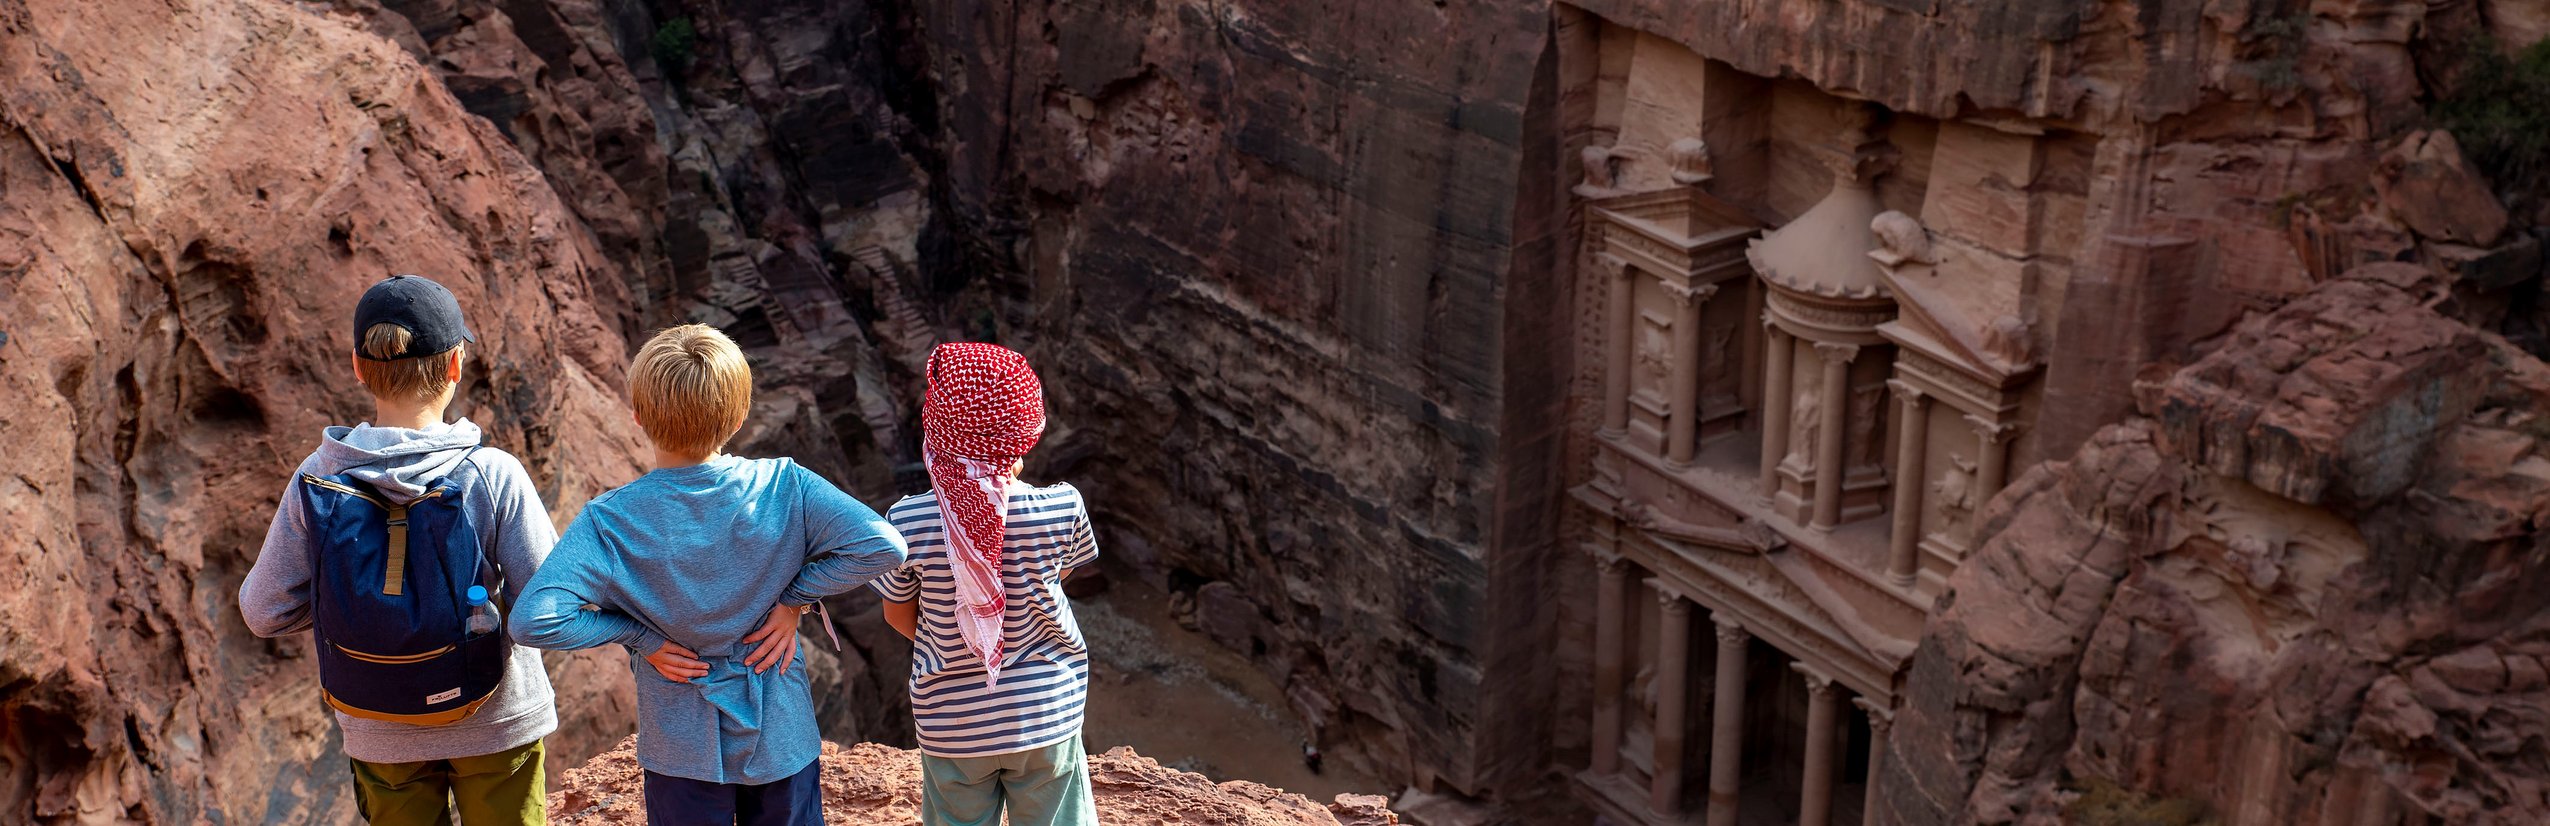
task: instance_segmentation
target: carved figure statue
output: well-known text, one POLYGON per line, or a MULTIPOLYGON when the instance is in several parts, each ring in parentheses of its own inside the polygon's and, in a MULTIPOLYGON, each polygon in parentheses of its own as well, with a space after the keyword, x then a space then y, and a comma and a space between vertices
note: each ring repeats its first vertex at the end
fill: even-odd
POLYGON ((1922 264, 1935 263, 1928 232, 1917 220, 1899 211, 1890 210, 1877 215, 1872 221, 1870 227, 1884 256, 1893 258, 1892 264, 1918 263, 1922 264))
POLYGON ((2010 367, 2017 367, 2031 363, 2033 356, 2027 324, 2014 316, 2005 314, 1997 317, 1983 330, 1983 348, 1986 354, 2010 367))
POLYGON ((1658 705, 1658 688, 1655 683, 1655 664, 1651 661, 1641 663, 1631 681, 1631 690, 1644 714, 1644 719, 1653 719, 1658 705))
POLYGON ((1734 341, 1735 329, 1732 325, 1706 329, 1707 340, 1702 352, 1702 365, 1701 380, 1704 388, 1731 388, 1727 391, 1732 395, 1732 390, 1741 380, 1741 376, 1735 374, 1731 364, 1736 346, 1734 341))
POLYGON ((1670 375, 1669 338, 1664 329, 1648 324, 1640 324, 1639 342, 1637 347, 1636 360, 1639 365, 1658 386, 1662 386, 1670 375))
POLYGON ((1800 457, 1802 465, 1811 463, 1816 452, 1820 418, 1821 390, 1809 389, 1798 394, 1792 406, 1792 433, 1789 441, 1792 455, 1800 457))
POLYGON ((1713 178, 1713 163, 1706 142, 1696 137, 1685 137, 1672 142, 1667 149, 1671 167, 1671 179, 1682 185, 1696 185, 1713 178))
POLYGON ((1846 444, 1845 468, 1875 467, 1882 462, 1883 438, 1879 429, 1886 389, 1883 384, 1872 384, 1857 389, 1851 393, 1848 424, 1849 440, 1846 444))
POLYGON ((1616 172, 1614 155, 1610 147, 1596 146, 1586 146, 1580 155, 1584 176, 1580 190, 1601 191, 1612 191, 1616 185, 1616 172))
POLYGON ((1973 507, 1973 493, 1976 464, 1959 453, 1951 451, 1948 456, 1947 466, 1931 484, 1927 501, 1936 507, 1951 534, 1960 531, 1973 507))

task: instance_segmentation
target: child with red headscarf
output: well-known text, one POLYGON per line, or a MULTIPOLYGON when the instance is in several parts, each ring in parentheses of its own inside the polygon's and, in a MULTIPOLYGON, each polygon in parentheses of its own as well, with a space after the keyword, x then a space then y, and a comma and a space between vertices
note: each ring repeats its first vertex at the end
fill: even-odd
POLYGON ((914 641, 910 692, 924 769, 923 823, 929 826, 998 826, 1005 811, 1012 826, 1097 823, 1080 733, 1088 683, 1088 652, 1060 583, 1071 571, 1096 559, 1097 549, 1082 496, 1068 484, 1033 486, 1017 480, 1024 458, 1046 426, 1041 385, 1022 355, 992 344, 941 344, 930 356, 923 414, 923 451, 932 490, 899 500, 887 517, 910 544, 906 564, 875 581, 888 622, 914 641))

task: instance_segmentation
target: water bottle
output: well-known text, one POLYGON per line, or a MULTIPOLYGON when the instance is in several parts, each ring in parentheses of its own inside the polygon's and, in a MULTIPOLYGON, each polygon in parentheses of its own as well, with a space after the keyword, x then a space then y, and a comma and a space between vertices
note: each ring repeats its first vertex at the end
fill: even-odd
POLYGON ((473 637, 496 632, 501 626, 501 620, 495 607, 490 603, 487 589, 483 586, 473 585, 467 590, 467 597, 472 609, 466 623, 468 634, 473 637))

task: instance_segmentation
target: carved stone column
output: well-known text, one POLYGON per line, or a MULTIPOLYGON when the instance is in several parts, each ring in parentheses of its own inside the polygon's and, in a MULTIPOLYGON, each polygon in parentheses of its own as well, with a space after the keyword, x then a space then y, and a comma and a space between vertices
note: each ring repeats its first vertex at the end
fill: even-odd
POLYGON ((1830 677, 1804 663, 1792 663, 1794 669, 1805 676, 1809 695, 1806 748, 1799 826, 1828 826, 1832 799, 1832 786, 1839 700, 1830 677))
POLYGON ((1661 611, 1657 658, 1657 706, 1653 744, 1654 749, 1650 809, 1658 815, 1673 815, 1679 813, 1682 784, 1682 761, 1685 740, 1690 612, 1691 603, 1678 595, 1660 588, 1655 591, 1661 611))
POLYGON ((1767 499, 1774 497, 1779 490, 1778 466, 1786 456, 1793 408, 1793 360, 1794 339, 1765 313, 1764 320, 1767 361, 1763 382, 1761 429, 1763 450, 1760 472, 1760 492, 1767 499))
POLYGON ((1978 516, 1987 500, 2004 486, 2007 463, 2009 436, 2015 432, 2015 425, 1996 423, 1977 416, 1970 415, 1965 418, 1977 431, 1980 447, 1972 504, 1978 516))
POLYGON ((1846 470, 1842 467, 1848 410, 1848 371, 1859 350, 1857 345, 1821 342, 1814 344, 1822 363, 1822 393, 1814 469, 1813 506, 1811 528, 1829 531, 1839 520, 1841 494, 1846 470))
POLYGON ((1745 702, 1745 655, 1750 635, 1734 616, 1719 612, 1712 617, 1716 631, 1717 646, 1707 826, 1736 826, 1745 702))
POLYGON ((1671 401, 1669 405, 1668 460, 1678 466, 1688 465, 1693 458, 1700 419, 1699 396, 1701 353, 1701 310, 1719 288, 1712 284, 1699 285, 1686 290, 1668 284, 1667 288, 1676 298, 1679 309, 1674 325, 1674 352, 1670 383, 1671 401))
POLYGON ((1616 558, 1597 559, 1598 585, 1596 600, 1595 645, 1593 673, 1594 687, 1594 725, 1592 735, 1592 769, 1598 774, 1608 775, 1618 771, 1623 724, 1621 702, 1624 662, 1624 626, 1626 618, 1627 561, 1616 558))
POLYGON ((1900 402, 1898 445, 1894 484, 1888 559, 1886 571, 1889 581, 1899 587, 1912 587, 1917 574, 1918 548, 1926 474, 1927 398, 1922 391, 1900 380, 1889 380, 1888 385, 1900 402))
POLYGON ((1625 434, 1628 420, 1634 327, 1635 271, 1625 260, 1610 254, 1596 256, 1597 264, 1610 275, 1611 289, 1606 325, 1607 340, 1602 433, 1615 437, 1625 434))
POLYGON ((1855 697, 1852 702, 1867 714, 1872 731, 1867 778, 1864 788, 1863 826, 1876 826, 1879 801, 1878 786, 1881 768, 1887 753, 1892 720, 1892 711, 1866 697, 1855 697))

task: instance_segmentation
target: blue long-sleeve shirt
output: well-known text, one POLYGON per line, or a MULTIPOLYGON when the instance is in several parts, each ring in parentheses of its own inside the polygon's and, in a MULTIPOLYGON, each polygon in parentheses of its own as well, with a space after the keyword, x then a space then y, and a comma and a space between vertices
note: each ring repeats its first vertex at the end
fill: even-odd
POLYGON ((820 741, 802 657, 757 675, 743 660, 753 647, 742 642, 777 605, 801 605, 851 590, 905 562, 905 539, 873 511, 791 460, 718 457, 701 465, 656 470, 589 502, 560 539, 510 619, 510 632, 520 644, 559 651, 615 644, 627 647, 637 686, 640 764, 651 772, 709 782, 763 784, 793 776, 819 755, 820 741), (668 639, 698 653, 710 672, 683 684, 665 679, 642 659, 668 639))

